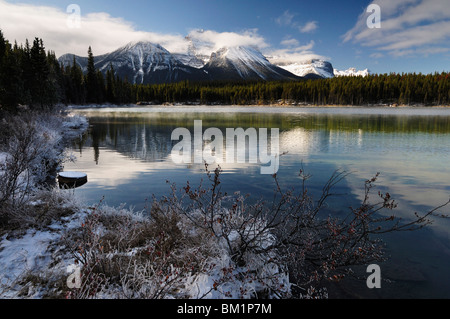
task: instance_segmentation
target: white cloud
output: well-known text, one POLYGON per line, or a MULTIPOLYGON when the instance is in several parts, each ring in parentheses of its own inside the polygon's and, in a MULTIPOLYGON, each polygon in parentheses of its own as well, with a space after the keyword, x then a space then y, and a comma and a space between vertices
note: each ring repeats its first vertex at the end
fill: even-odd
POLYGON ((318 27, 317 22, 315 21, 311 21, 309 22, 308 22, 304 25, 299 27, 299 31, 303 33, 309 33, 315 31, 318 27))
POLYGON ((359 17, 354 27, 343 36, 343 41, 347 42, 351 41, 374 49, 379 53, 383 52, 394 56, 425 55, 436 53, 448 52, 450 48, 449 42, 450 38, 450 6, 448 0, 399 0, 395 1, 387 0, 375 0, 371 3, 381 6, 381 28, 375 29, 368 28, 366 21, 370 13, 363 12, 359 17))
POLYGON ((315 43, 312 39, 308 44, 292 47, 282 49, 270 50, 265 54, 272 63, 282 64, 299 63, 312 60, 313 59, 330 60, 330 58, 314 53, 313 49, 315 45, 315 43))
POLYGON ((85 56, 90 45, 97 56, 98 55, 110 52, 127 43, 133 41, 146 40, 160 44, 170 51, 185 51, 188 47, 183 35, 173 34, 161 34, 137 30, 133 24, 120 18, 115 18, 106 13, 91 13, 84 16, 82 12, 80 28, 70 28, 67 23, 71 15, 62 10, 47 6, 23 4, 13 4, 0 0, 0 26, 6 38, 12 41, 16 40, 19 44, 24 43, 27 38, 30 42, 36 37, 42 38, 47 49, 54 50, 57 56, 68 52, 85 56))
POLYGON ((280 43, 281 45, 289 47, 295 47, 299 46, 299 41, 295 39, 288 36, 289 37, 284 38, 280 43))
MULTIPOLYGON (((16 40, 20 45, 27 39, 31 42, 35 37, 42 38, 47 50, 53 50, 57 56, 67 53, 71 53, 87 57, 88 46, 92 46, 95 56, 111 52, 130 42, 143 40, 157 43, 174 53, 186 53, 189 45, 185 35, 150 32, 138 30, 132 23, 121 18, 117 18, 103 12, 84 14, 81 7, 80 28, 71 28, 67 22, 73 14, 54 7, 28 4, 15 4, 0 0, 0 26, 6 38, 12 41, 16 40)), ((212 30, 193 30, 188 33, 188 38, 194 41, 198 53, 208 55, 222 47, 233 46, 250 46, 255 47, 267 55, 275 56, 290 60, 304 60, 321 57, 313 52, 314 40, 305 45, 300 45, 296 39, 288 37, 281 41, 281 45, 287 48, 277 50, 272 47, 260 33, 258 29, 247 29, 239 32, 220 32, 212 30)), ((287 11, 276 21, 281 24, 293 24, 294 15, 287 11)))
POLYGON ((295 15, 289 12, 289 10, 286 10, 282 15, 275 19, 276 23, 280 25, 281 26, 291 26, 293 22, 293 19, 295 15))
POLYGON ((217 50, 224 47, 237 46, 251 46, 257 48, 259 51, 270 46, 263 37, 259 35, 257 29, 248 29, 239 33, 235 32, 219 32, 211 30, 193 30, 189 33, 188 37, 194 41, 198 53, 208 55, 217 50))
POLYGON ((304 33, 309 33, 314 31, 318 28, 318 24, 317 21, 310 21, 303 25, 299 24, 299 22, 298 21, 294 21, 294 18, 296 14, 292 13, 288 10, 286 10, 282 15, 275 19, 275 21, 278 25, 283 26, 287 26, 298 30, 299 32, 304 33))
MULTIPOLYGON (((169 51, 175 53, 183 53, 187 52, 189 44, 184 35, 176 34, 165 34, 138 30, 132 23, 123 19, 113 17, 106 13, 92 13, 84 15, 81 9, 81 20, 80 28, 70 28, 67 23, 73 14, 56 8, 47 6, 35 5, 13 4, 0 0, 0 26, 6 38, 23 44, 27 38, 30 42, 36 37, 42 38, 47 49, 54 50, 57 56, 67 53, 73 53, 79 55, 86 56, 88 47, 91 46, 95 55, 99 55, 111 52, 130 42, 144 40, 160 44, 169 51)), ((261 50, 269 46, 263 37, 259 35, 257 29, 250 29, 239 32, 218 32, 210 30, 203 31, 195 30, 190 32, 189 36, 197 41, 201 53, 208 54, 221 48, 227 46, 247 45, 256 47, 261 50)))
POLYGON ((384 54, 379 52, 377 52, 370 54, 369 58, 370 57, 374 59, 376 59, 384 57, 384 54))

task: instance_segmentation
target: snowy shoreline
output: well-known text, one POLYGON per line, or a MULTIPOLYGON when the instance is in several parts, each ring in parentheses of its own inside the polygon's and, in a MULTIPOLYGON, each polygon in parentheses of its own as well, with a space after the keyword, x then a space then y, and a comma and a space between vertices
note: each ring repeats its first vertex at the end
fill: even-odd
POLYGON ((112 114, 131 113, 141 114, 145 116, 154 114, 163 113, 171 114, 184 113, 185 115, 194 114, 236 113, 275 114, 279 115, 288 114, 327 114, 350 115, 401 115, 412 116, 416 115, 425 116, 448 116, 450 111, 450 107, 442 106, 427 107, 427 106, 392 107, 386 106, 321 106, 323 107, 311 106, 265 105, 196 105, 189 104, 161 105, 148 105, 138 106, 134 104, 130 105, 116 106, 106 105, 69 106, 72 113, 87 116, 108 116, 112 114))
POLYGON ((379 104, 353 105, 326 104, 324 105, 307 104, 297 103, 287 103, 265 104, 233 104, 213 103, 209 104, 195 103, 189 103, 164 103, 160 104, 156 103, 128 104, 122 104, 118 105, 114 104, 99 104, 77 105, 68 105, 69 110, 85 109, 90 108, 120 108, 151 107, 186 107, 207 106, 212 107, 216 106, 233 108, 238 107, 246 107, 250 108, 259 107, 273 108, 277 107, 308 108, 325 108, 329 107, 342 108, 362 108, 366 107, 371 108, 371 107, 384 108, 382 107, 391 108, 431 108, 450 107, 450 105, 427 105, 423 104, 411 105, 401 105, 379 104))
POLYGON ((239 109, 255 110, 258 109, 290 109, 294 110, 299 109, 340 109, 376 109, 380 108, 384 109, 446 109, 450 107, 450 105, 431 105, 419 104, 415 105, 377 104, 355 105, 320 105, 296 103, 290 103, 262 104, 232 105, 217 103, 208 104, 194 103, 187 103, 170 103, 156 104, 150 103, 114 105, 116 104, 100 104, 78 105, 69 105, 68 109, 72 111, 85 110, 94 110, 109 109, 113 110, 130 109, 163 109, 170 110, 198 108, 208 108, 212 110, 219 108, 227 108, 232 110, 239 109))
MULTIPOLYGON (((55 262, 53 244, 62 234, 61 230, 68 225, 75 219, 80 217, 79 212, 70 217, 54 215, 58 217, 50 224, 43 221, 41 226, 35 216, 33 210, 39 211, 43 206, 51 207, 56 211, 64 211, 72 200, 69 194, 55 188, 47 192, 38 185, 48 180, 51 176, 35 176, 36 172, 29 168, 18 175, 17 191, 25 193, 13 196, 22 196, 24 200, 21 209, 24 216, 17 216, 18 220, 28 221, 18 226, 0 228, 0 298, 5 299, 28 298, 39 297, 39 292, 33 290, 26 278, 38 277, 49 269, 51 263, 55 262)), ((66 144, 85 133, 88 127, 88 121, 84 116, 69 114, 48 114, 46 115, 33 115, 25 121, 23 125, 32 125, 35 136, 31 136, 34 141, 43 144, 30 145, 38 151, 36 163, 45 159, 57 172, 61 169, 59 161, 64 161, 66 144)), ((15 155, 4 151, 0 156, 0 176, 4 178, 8 168, 13 162, 15 155)), ((45 220, 52 218, 52 213, 42 219, 45 220)), ((46 173, 52 174, 53 168, 46 173)))
MULTIPOLYGON (((284 267, 276 262, 278 257, 274 254, 259 254, 259 250, 270 246, 274 239, 265 227, 264 220, 249 225, 245 217, 218 207, 218 214, 212 222, 229 214, 230 221, 236 228, 228 229, 226 234, 218 228, 217 236, 211 236, 210 230, 202 228, 202 214, 197 215, 195 211, 188 214, 180 207, 180 211, 171 217, 164 215, 151 219, 138 212, 120 207, 110 207, 101 205, 90 207, 78 202, 71 191, 55 188, 48 190, 36 189, 27 194, 31 199, 21 207, 26 216, 19 216, 29 221, 13 228, 0 229, 0 299, 84 298, 113 299, 131 298, 135 299, 148 298, 186 298, 191 299, 254 298, 262 295, 268 298, 278 298, 289 295, 289 276, 284 267), (240 241, 245 238, 251 242, 259 242, 254 250, 249 248, 242 257, 246 262, 240 266, 233 258, 234 250, 241 245, 240 241), (118 281, 114 281, 108 271, 92 272, 99 264, 106 268, 123 267, 127 275, 118 281), (71 289, 68 281, 77 267, 82 267, 83 278, 81 288, 71 289), (160 242, 175 240, 176 245, 167 251, 160 242), (119 263, 123 258, 126 263, 119 263)), ((88 128, 86 117, 70 114, 65 119, 56 135, 62 134, 66 141, 77 137, 88 128)), ((9 155, 3 153, 1 158, 7 160, 9 155)), ((55 145, 64 145, 58 138, 55 145)), ((159 205, 164 210, 164 199, 159 205)), ((173 205, 179 204, 174 196, 173 205)))
MULTIPOLYGON (((110 207, 102 205, 88 207, 76 201, 69 190, 55 189, 48 192, 39 192, 26 208, 35 209, 40 212, 35 216, 25 216, 25 223, 18 228, 6 231, 0 228, 0 299, 85 298, 113 299, 128 298, 191 298, 219 299, 230 298, 289 298, 292 285, 284 259, 274 250, 264 254, 276 239, 270 227, 265 228, 266 219, 246 220, 242 214, 234 214, 220 206, 211 220, 214 224, 206 230, 199 226, 206 220, 205 216, 188 215, 176 200, 171 203, 169 211, 178 210, 175 216, 165 216, 151 220, 142 212, 137 212, 121 207, 110 207), (70 290, 66 281, 76 265, 77 260, 86 261, 81 265, 87 265, 85 285, 80 291, 70 290), (237 262, 235 258, 243 239, 248 243, 255 243, 254 247, 242 254, 242 259, 237 262), (92 272, 97 266, 105 272, 92 272), (119 280, 108 280, 122 275, 127 274, 119 280), (172 250, 173 242, 178 245, 172 250)), ((88 128, 88 121, 83 111, 72 110, 60 127, 65 141, 78 137, 88 128)), ((112 108, 110 105, 97 111, 119 112, 133 110, 142 111, 146 108, 112 108)), ((50 144, 62 146, 55 132, 45 131, 50 144)), ((195 107, 198 112, 199 106, 180 106, 175 108, 182 112, 195 107)), ((313 291, 311 295, 327 298, 327 292, 313 291)), ((0 152, 0 161, 6 162, 8 154, 0 152)), ((235 110, 246 112, 249 108, 236 106, 235 110)), ((230 107, 217 106, 218 110, 229 111, 230 107)), ((195 199, 200 193, 192 192, 188 194, 195 199)), ((203 107, 204 112, 211 111, 209 107, 203 107)), ((155 111, 154 107, 145 107, 150 111, 155 111)), ((165 208, 163 200, 158 208, 165 208)), ((429 108, 422 108, 430 115, 429 108)), ((414 108, 414 114, 422 109, 414 108)), ((368 113, 367 108, 358 108, 368 113)), ((350 114, 355 108, 348 108, 350 114)))

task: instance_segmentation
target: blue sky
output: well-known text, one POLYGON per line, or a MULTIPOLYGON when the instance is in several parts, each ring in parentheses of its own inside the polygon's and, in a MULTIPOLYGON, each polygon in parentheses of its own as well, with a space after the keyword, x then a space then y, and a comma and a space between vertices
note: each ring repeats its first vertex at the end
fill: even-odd
POLYGON ((188 35, 197 39, 203 44, 205 53, 224 45, 245 44, 257 46, 266 56, 279 56, 292 61, 311 58, 321 58, 331 61, 334 67, 341 70, 353 67, 360 69, 368 68, 375 73, 402 72, 420 72, 424 73, 450 71, 450 0, 319 0, 314 1, 216 0, 145 0, 114 1, 98 0, 94 1, 80 0, 63 1, 59 0, 18 1, 0 0, 0 27, 7 38, 22 43, 27 38, 42 37, 47 48, 55 51, 58 55, 66 53, 84 54, 90 44, 96 55, 109 52, 131 41, 142 39, 158 42, 170 51, 185 51, 184 37, 188 35), (70 4, 77 4, 81 11, 81 28, 69 29, 65 22, 70 14, 65 11, 70 4), (381 10, 381 29, 367 27, 367 19, 372 12, 365 12, 370 4, 377 4, 381 10))

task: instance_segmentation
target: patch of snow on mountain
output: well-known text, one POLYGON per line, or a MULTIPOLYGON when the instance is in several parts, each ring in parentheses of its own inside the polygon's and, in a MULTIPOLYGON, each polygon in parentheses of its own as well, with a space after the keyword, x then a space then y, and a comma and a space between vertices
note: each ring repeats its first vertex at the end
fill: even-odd
POLYGON ((257 74, 261 78, 266 79, 266 76, 261 72, 260 72, 259 68, 264 67, 270 67, 271 64, 262 53, 255 49, 250 47, 237 46, 237 47, 224 48, 216 52, 216 58, 225 59, 231 62, 234 67, 243 78, 247 75, 250 70, 257 74))
POLYGON ((243 63, 255 62, 259 63, 263 65, 268 65, 270 64, 266 58, 262 55, 262 53, 255 49, 250 47, 246 47, 238 46, 239 47, 235 47, 227 48, 225 53, 224 56, 229 59, 233 61, 239 61, 243 63))
POLYGON ((272 61, 273 63, 282 68, 298 76, 303 77, 310 74, 315 74, 324 78, 330 78, 334 77, 333 69, 331 63, 322 60, 315 59, 311 60, 291 63, 281 62, 277 63, 277 60, 272 61))
POLYGON ((341 71, 336 69, 334 71, 335 76, 360 76, 364 77, 369 75, 371 74, 370 70, 367 69, 363 70, 356 70, 356 68, 349 68, 349 69, 341 71))
POLYGON ((198 56, 187 54, 173 54, 174 57, 180 62, 185 65, 200 69, 206 64, 210 57, 206 58, 202 57, 204 56, 198 56))

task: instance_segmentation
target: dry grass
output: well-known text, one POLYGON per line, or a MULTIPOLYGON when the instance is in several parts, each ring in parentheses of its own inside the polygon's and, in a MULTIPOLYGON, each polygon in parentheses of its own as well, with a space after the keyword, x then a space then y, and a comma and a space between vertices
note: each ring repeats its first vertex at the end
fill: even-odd
POLYGON ((149 214, 137 213, 122 207, 116 208, 101 205, 93 208, 91 212, 80 227, 68 231, 64 238, 64 244, 68 247, 75 258, 83 267, 83 275, 85 279, 90 278, 90 283, 70 296, 78 299, 94 295, 106 286, 114 286, 119 287, 119 296, 126 298, 165 298, 169 292, 181 291, 184 279, 195 271, 203 269, 204 258, 209 256, 208 245, 200 245, 205 238, 195 234, 188 235, 179 226, 184 222, 179 214, 167 213, 159 209, 151 209, 149 214))

